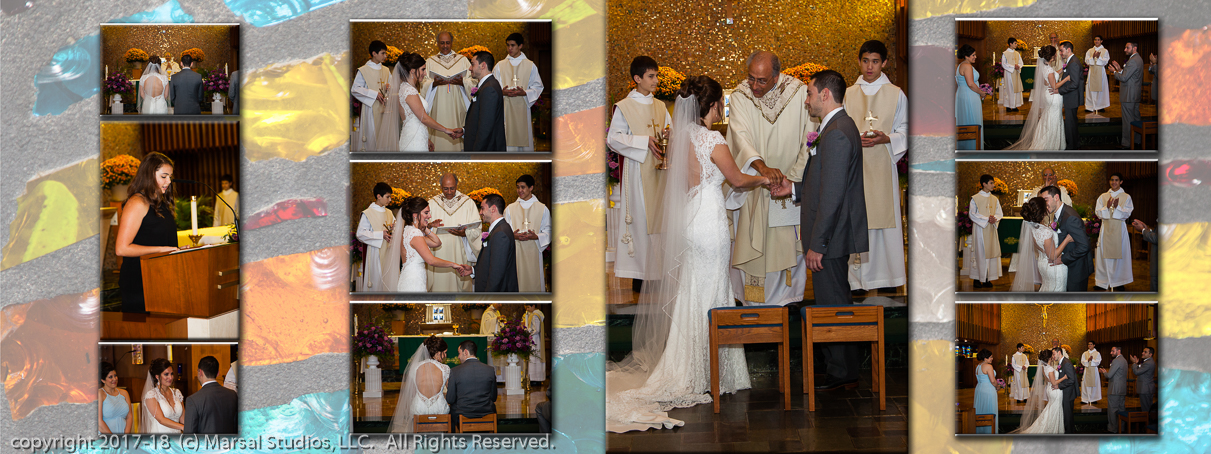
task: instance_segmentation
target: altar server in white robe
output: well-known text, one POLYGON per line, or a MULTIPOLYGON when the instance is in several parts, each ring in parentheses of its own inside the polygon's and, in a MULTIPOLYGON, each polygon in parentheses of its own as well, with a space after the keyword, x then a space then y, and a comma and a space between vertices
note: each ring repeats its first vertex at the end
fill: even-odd
POLYGON ((892 84, 882 70, 886 67, 888 50, 883 42, 872 40, 863 44, 859 51, 859 62, 862 75, 855 84, 847 89, 844 99, 845 110, 863 131, 874 137, 862 137, 864 187, 867 212, 869 251, 851 256, 848 278, 851 289, 860 290, 897 287, 906 284, 905 249, 900 204, 901 192, 896 164, 907 152, 907 98, 900 88, 892 84))
POLYGON ((1134 209, 1132 199, 1121 187, 1123 180, 1122 174, 1115 173, 1109 178, 1110 190, 1100 195, 1095 206, 1095 211, 1102 224, 1095 256, 1095 285, 1102 289, 1126 290, 1123 286, 1133 281, 1133 275, 1130 238, 1125 223, 1134 209))
MULTIPOLYGON (((499 311, 502 303, 492 303, 484 312, 481 318, 480 334, 489 336, 487 339, 487 344, 490 348, 494 339, 494 335, 499 329, 501 315, 499 311)), ((498 365, 492 351, 488 350, 486 352, 487 365, 494 367, 497 381, 504 382, 503 363, 498 365)))
POLYGON ((984 287, 989 288, 993 287, 992 281, 1001 277, 1001 253, 997 228, 1003 213, 999 200, 992 192, 995 186, 994 178, 990 175, 982 175, 980 179, 981 191, 972 196, 969 206, 969 216, 973 223, 973 231, 969 253, 966 259, 969 266, 969 275, 974 281, 974 288, 984 287))
MULTIPOLYGON (((388 256, 382 248, 389 243, 391 230, 387 227, 394 225, 395 219, 393 213, 384 207, 390 204, 392 193, 391 186, 380 181, 374 186, 373 191, 375 201, 362 211, 356 232, 356 238, 366 244, 366 252, 363 261, 363 270, 361 278, 357 280, 356 290, 360 292, 374 292, 395 291, 395 289, 385 289, 381 279, 383 266, 392 266, 385 263, 388 256)), ((401 266, 397 262, 396 267, 401 266)))
POLYGON ((1085 57, 1085 64, 1088 65, 1089 71, 1087 78, 1085 97, 1085 110, 1095 112, 1110 106, 1110 88, 1106 71, 1106 67, 1110 59, 1109 53, 1102 45, 1103 41, 1101 35, 1095 35, 1093 39, 1094 47, 1088 50, 1085 57))
POLYGON ((534 151, 533 128, 530 109, 538 99, 544 88, 536 66, 522 51, 524 44, 524 37, 519 33, 512 33, 506 39, 507 58, 496 65, 492 74, 502 86, 505 108, 506 151, 513 152, 534 151))
POLYGON ((1081 363, 1085 368, 1081 380, 1080 394, 1082 403, 1091 403, 1096 402, 1102 399, 1100 376, 1098 368, 1102 360, 1100 353, 1096 349, 1096 343, 1090 340, 1087 344, 1088 350, 1082 354, 1081 363))
POLYGON ((657 62, 649 56, 634 57, 630 67, 630 75, 636 86, 625 98, 615 104, 607 136, 607 146, 622 157, 621 204, 619 208, 623 215, 618 217, 618 225, 609 226, 617 235, 614 271, 616 277, 633 279, 633 290, 639 291, 643 280, 659 278, 648 273, 660 271, 646 269, 649 250, 653 247, 651 234, 657 232, 663 208, 658 206, 662 190, 662 172, 656 168, 664 159, 658 140, 665 127, 671 125, 671 117, 664 102, 655 99, 653 93, 659 85, 657 62))
MULTIPOLYGON (((428 58, 426 66, 427 70, 420 92, 425 97, 429 110, 429 116, 439 123, 455 129, 462 128, 465 124, 467 110, 471 102, 470 94, 471 88, 477 86, 478 81, 474 80, 470 72, 471 66, 470 61, 464 56, 452 51, 454 37, 449 31, 443 31, 436 36, 439 53, 428 58)), ((463 151, 462 138, 455 139, 435 130, 430 130, 430 138, 436 152, 463 151)))
POLYGON ((233 177, 229 174, 225 174, 221 177, 220 182, 222 191, 216 197, 213 221, 213 227, 235 224, 239 213, 239 193, 233 189, 233 177))
MULTIPOLYGON (((475 201, 458 190, 458 180, 456 174, 448 173, 440 178, 441 193, 428 200, 432 220, 441 220, 443 226, 435 230, 442 245, 431 251, 435 257, 462 265, 468 265, 476 261, 482 245, 480 238, 482 230, 482 224, 475 201)), ((473 279, 469 276, 460 276, 453 268, 440 268, 426 265, 428 292, 473 292, 473 279)))
POLYGON ((1005 106, 1008 112, 1018 111, 1018 107, 1023 106, 1023 87, 1021 77, 1021 69, 1023 65, 1023 61, 1017 49, 1018 44, 1016 38, 1010 37, 1008 41, 1008 47, 1004 52, 1001 59, 1001 63, 1004 70, 1004 75, 1000 89, 1000 97, 997 103, 1005 106))
POLYGON ((1014 372, 1010 382, 1010 397, 1017 401, 1024 401, 1028 399, 1030 395, 1030 387, 1028 377, 1029 360, 1027 356, 1024 352, 1025 348, 1024 344, 1018 342, 1016 351, 1011 360, 1011 366, 1014 372))
POLYGON ((551 226, 549 209, 532 194, 536 181, 531 175, 523 175, 516 180, 518 199, 506 207, 503 217, 514 230, 518 292, 546 292, 543 257, 542 252, 550 244, 551 226))
POLYGON ((539 310, 536 304, 525 304, 526 311, 524 315, 524 325, 531 334, 534 343, 534 347, 529 360, 528 372, 530 381, 545 381, 546 377, 546 355, 544 342, 543 326, 545 322, 545 316, 541 310, 539 310))
POLYGON ((384 151, 375 149, 376 133, 377 122, 381 121, 384 106, 387 101, 386 96, 390 71, 383 64, 387 57, 387 47, 382 41, 374 40, 369 44, 370 60, 357 70, 351 90, 351 94, 362 104, 356 129, 351 140, 350 151, 384 151))
MULTIPOLYGON (((748 77, 736 87, 730 98, 727 142, 738 167, 746 174, 764 176, 770 179, 770 187, 777 187, 785 179, 794 182, 801 182, 809 148, 805 146, 806 135, 817 128, 805 107, 808 89, 800 80, 782 73, 779 58, 771 52, 758 51, 747 59, 748 77)), ((750 305, 781 305, 802 300, 808 274, 802 244, 797 235, 801 210, 787 198, 772 200, 766 186, 742 191, 725 190, 727 209, 734 210, 735 235, 732 259, 732 276, 734 297, 750 305)))

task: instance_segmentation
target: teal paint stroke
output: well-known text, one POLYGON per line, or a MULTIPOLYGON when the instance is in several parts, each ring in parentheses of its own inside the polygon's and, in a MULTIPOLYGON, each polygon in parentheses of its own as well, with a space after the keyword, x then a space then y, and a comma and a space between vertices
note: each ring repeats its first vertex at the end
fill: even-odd
POLYGON ((317 0, 313 1, 305 0, 225 0, 225 4, 232 12, 241 17, 250 24, 257 27, 262 27, 274 25, 300 16, 307 13, 324 7, 343 2, 345 0, 317 0))
POLYGON ((1098 452, 1106 454, 1167 453, 1174 454, 1211 452, 1211 421, 1208 417, 1211 413, 1211 374, 1187 370, 1162 368, 1160 374, 1159 393, 1160 437, 1114 437, 1101 439, 1098 452))

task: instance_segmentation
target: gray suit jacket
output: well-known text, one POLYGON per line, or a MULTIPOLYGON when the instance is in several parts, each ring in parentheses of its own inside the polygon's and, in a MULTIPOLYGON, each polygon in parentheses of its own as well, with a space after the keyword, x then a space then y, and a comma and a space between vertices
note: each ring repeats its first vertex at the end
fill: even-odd
POLYGON ((475 292, 519 292, 516 267, 515 238, 512 227, 502 218, 490 232, 480 252, 474 268, 475 273, 473 286, 475 292))
POLYGON ((1138 52, 1131 56, 1121 72, 1114 74, 1114 76, 1120 83, 1120 103, 1136 103, 1140 102, 1141 95, 1143 68, 1142 59, 1138 52))
POLYGON ((451 370, 447 385, 446 399, 450 407, 451 415, 463 415, 469 418, 479 418, 495 412, 495 402, 497 398, 497 391, 495 369, 475 359, 469 359, 451 370))
POLYGON ((240 70, 235 70, 230 75, 230 82, 228 91, 228 95, 232 108, 232 115, 239 115, 240 75, 240 70))
POLYGON ((207 384, 186 399, 184 411, 182 416, 184 428, 183 433, 190 434, 238 434, 238 398, 236 392, 224 387, 216 381, 207 384))
POLYGON ((1108 391, 1109 395, 1114 395, 1125 396, 1127 393, 1127 373, 1128 367, 1126 359, 1121 354, 1112 361, 1112 362, 1106 374, 1108 385, 1108 391))
POLYGON ((1056 379, 1065 376, 1069 378, 1060 383, 1059 387, 1064 394, 1065 398, 1069 404, 1076 396, 1079 379, 1070 360, 1065 359, 1060 363, 1056 379))
POLYGON ((1131 368, 1133 373, 1136 377, 1136 391, 1140 394, 1151 394, 1155 393, 1155 381, 1153 375, 1155 371, 1155 360, 1151 358, 1149 359, 1143 359, 1138 363, 1134 364, 1131 368))
POLYGON ((803 181, 795 183, 797 197, 801 204, 801 236, 804 250, 812 250, 830 259, 868 251, 867 217, 864 194, 861 141, 859 132, 853 120, 844 110, 840 110, 830 120, 816 140, 816 155, 810 158, 803 173, 803 181))
POLYGON ((499 83, 494 76, 487 75, 488 80, 484 82, 475 95, 475 99, 468 108, 464 129, 464 151, 499 152, 506 151, 506 144, 504 122, 503 92, 499 83))
POLYGON ((1071 206, 1063 205, 1057 218, 1058 224, 1057 235, 1061 243, 1067 235, 1072 235, 1074 241, 1065 247, 1061 255, 1061 260, 1068 268, 1069 283, 1087 281, 1089 276, 1094 270, 1091 250, 1088 237, 1085 231, 1084 222, 1076 211, 1071 206))
POLYGON ((1062 72, 1057 77, 1057 81, 1066 77, 1071 77, 1070 82, 1066 83, 1060 87, 1058 91, 1062 96, 1064 108, 1075 108, 1083 104, 1085 89, 1084 84, 1083 71, 1080 58, 1074 54, 1062 68, 1062 72))
POLYGON ((204 96, 202 77, 191 69, 186 68, 173 76, 169 84, 170 99, 173 104, 175 115, 192 114, 201 114, 200 106, 204 96))

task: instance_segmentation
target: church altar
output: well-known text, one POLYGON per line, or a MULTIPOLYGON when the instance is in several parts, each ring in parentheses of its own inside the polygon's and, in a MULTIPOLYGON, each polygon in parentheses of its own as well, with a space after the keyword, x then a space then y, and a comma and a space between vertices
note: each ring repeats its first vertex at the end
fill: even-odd
MULTIPOLYGON (((477 346, 477 358, 486 364, 488 335, 443 335, 438 337, 444 339, 448 346, 446 364, 452 367, 459 365, 458 354, 458 345, 467 340, 473 341, 477 346)), ((396 338, 399 357, 399 371, 401 375, 405 373, 408 361, 416 350, 429 336, 425 335, 398 335, 390 337, 396 338)))
POLYGON ((998 224, 998 236, 1000 240, 1000 245, 1002 258, 1018 252, 1019 244, 1027 239, 1017 238, 1021 233, 1021 229, 1023 218, 1019 217, 1003 217, 998 224))

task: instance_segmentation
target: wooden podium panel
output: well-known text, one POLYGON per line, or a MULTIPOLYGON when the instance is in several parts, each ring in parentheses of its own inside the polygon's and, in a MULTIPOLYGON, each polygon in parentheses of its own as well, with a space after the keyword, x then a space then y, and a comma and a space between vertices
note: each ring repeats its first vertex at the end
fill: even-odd
POLYGON ((141 257, 141 264, 144 286, 145 307, 147 311, 156 314, 209 318, 228 311, 238 309, 239 265, 239 243, 231 243, 222 245, 160 254, 153 254, 141 257))

